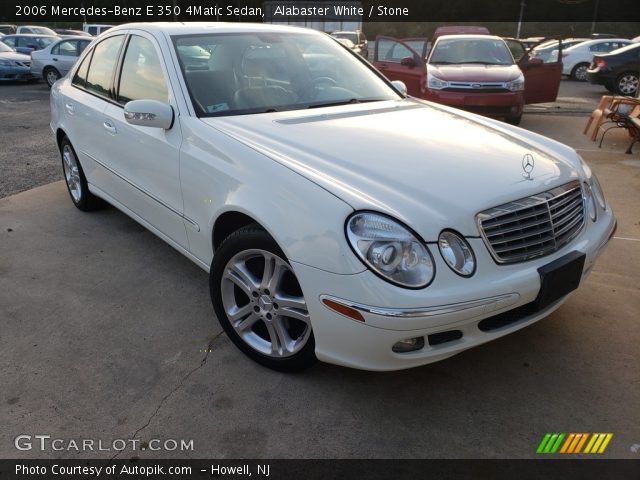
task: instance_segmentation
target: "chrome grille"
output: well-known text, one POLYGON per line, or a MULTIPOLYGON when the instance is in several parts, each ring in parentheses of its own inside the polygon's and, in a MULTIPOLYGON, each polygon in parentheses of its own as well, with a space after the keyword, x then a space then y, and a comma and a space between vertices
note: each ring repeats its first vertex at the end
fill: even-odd
POLYGON ((582 191, 579 181, 573 181, 564 185, 542 193, 527 197, 480 212, 477 216, 478 225, 483 238, 492 256, 499 263, 510 263, 521 262, 557 251, 572 240, 581 230, 584 225, 584 203, 582 191))

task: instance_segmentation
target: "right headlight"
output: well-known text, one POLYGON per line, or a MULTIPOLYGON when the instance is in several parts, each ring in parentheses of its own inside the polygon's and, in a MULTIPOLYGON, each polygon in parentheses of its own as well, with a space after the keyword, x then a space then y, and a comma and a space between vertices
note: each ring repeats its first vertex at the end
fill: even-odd
POLYGON ((590 218, 594 223, 597 219, 597 212, 596 203, 593 192, 589 183, 585 182, 583 184, 583 194, 587 209, 590 218))
POLYGON ((595 174, 593 174, 589 180, 592 192, 600 207, 604 210, 606 210, 606 202, 603 190, 595 174))
POLYGON ((441 79, 435 76, 428 72, 427 73, 427 82, 428 88, 435 90, 438 90, 446 88, 448 86, 448 82, 441 79))
POLYGON ((435 274, 435 266, 431 255, 427 247, 406 227, 399 222, 385 215, 372 212, 358 212, 351 216, 346 222, 346 236, 352 248, 358 257, 375 273, 384 279, 396 285, 407 288, 423 288, 430 284, 435 274))

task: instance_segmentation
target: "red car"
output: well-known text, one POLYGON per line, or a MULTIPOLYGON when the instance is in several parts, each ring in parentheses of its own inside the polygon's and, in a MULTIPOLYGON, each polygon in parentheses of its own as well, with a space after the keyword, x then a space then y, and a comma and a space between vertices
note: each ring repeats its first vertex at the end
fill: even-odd
POLYGON ((508 122, 515 125, 519 124, 525 104, 552 102, 556 100, 562 73, 561 54, 544 61, 529 54, 530 50, 520 45, 524 54, 515 62, 513 52, 518 45, 508 45, 503 38, 484 34, 463 35, 442 35, 436 39, 426 58, 428 46, 427 40, 414 38, 403 40, 387 37, 376 37, 374 64, 389 80, 400 80, 405 83, 409 95, 493 117, 503 118, 508 122))

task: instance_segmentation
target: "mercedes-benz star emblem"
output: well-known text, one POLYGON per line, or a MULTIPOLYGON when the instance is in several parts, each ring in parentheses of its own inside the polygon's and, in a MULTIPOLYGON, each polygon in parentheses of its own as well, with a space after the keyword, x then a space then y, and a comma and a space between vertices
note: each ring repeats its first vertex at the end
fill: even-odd
POLYGON ((522 161, 522 167, 524 172, 523 175, 524 178, 530 180, 532 179, 531 174, 534 168, 535 162, 533 156, 530 154, 525 154, 522 161))

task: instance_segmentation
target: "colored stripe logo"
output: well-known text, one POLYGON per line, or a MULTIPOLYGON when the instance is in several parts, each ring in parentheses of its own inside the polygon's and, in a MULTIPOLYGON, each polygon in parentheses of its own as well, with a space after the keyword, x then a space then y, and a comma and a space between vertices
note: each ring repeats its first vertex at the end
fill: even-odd
POLYGON ((542 454, 577 454, 581 453, 588 454, 603 454, 614 435, 611 433, 571 433, 567 434, 563 433, 546 433, 543 438, 538 447, 535 453, 542 454))

